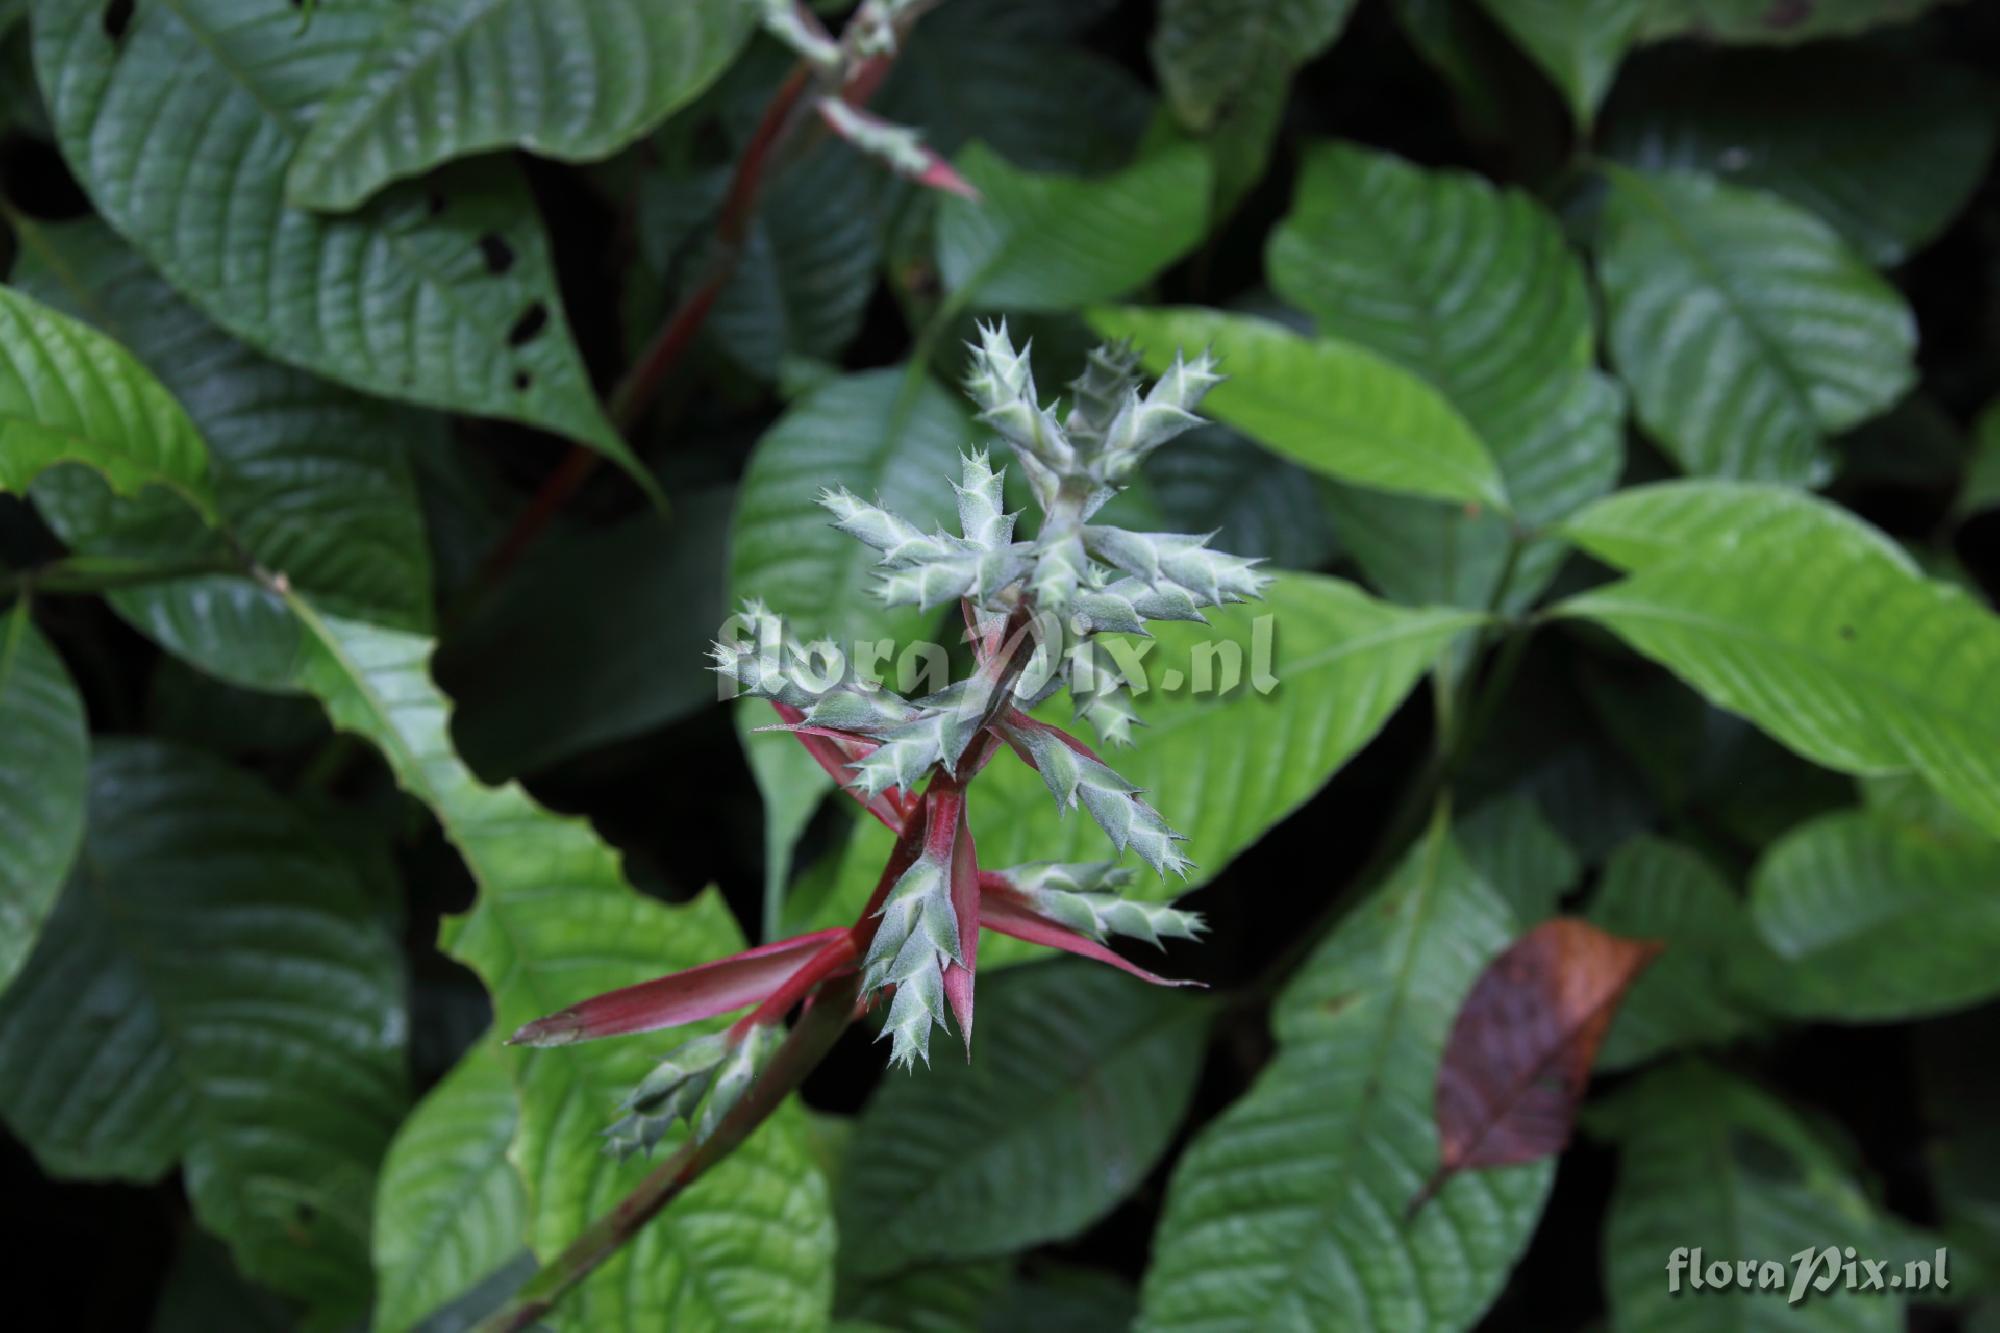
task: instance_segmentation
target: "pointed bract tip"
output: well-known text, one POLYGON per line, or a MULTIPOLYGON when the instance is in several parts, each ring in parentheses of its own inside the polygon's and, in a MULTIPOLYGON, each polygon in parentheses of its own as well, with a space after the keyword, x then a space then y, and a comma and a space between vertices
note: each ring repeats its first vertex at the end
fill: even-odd
POLYGON ((553 1047, 574 1044, 582 1038, 582 1024, 569 1010, 525 1024, 518 1029, 503 1043, 510 1046, 553 1047))

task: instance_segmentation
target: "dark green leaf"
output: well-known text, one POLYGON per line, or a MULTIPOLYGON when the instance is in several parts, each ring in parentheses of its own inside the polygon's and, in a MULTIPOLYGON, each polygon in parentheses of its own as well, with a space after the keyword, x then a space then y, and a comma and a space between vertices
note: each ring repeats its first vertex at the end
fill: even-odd
POLYGON ((1587 130, 1645 14, 1649 0, 1481 0, 1484 7, 1560 89, 1576 123, 1587 130))
POLYGON ((1516 921, 1530 927, 1553 915, 1562 896, 1575 886, 1583 868, 1574 850, 1548 822, 1533 799, 1518 792, 1486 803, 1457 823, 1454 833, 1468 862, 1511 908, 1516 921))
POLYGON ((1274 81, 1282 88, 1293 70, 1314 58, 1335 40, 1354 7, 1354 0, 1163 0, 1149 49, 1155 69, 1177 114, 1191 129, 1209 130, 1240 100, 1257 96, 1266 81, 1274 81))
POLYGON ((83 705, 59 657, 35 628, 25 599, 0 619, 0 736, 7 740, 0 748, 0 993, 4 991, 23 966, 57 900, 77 854, 83 831, 89 743, 83 705))
POLYGON ((1940 4, 1942 0, 1809 0, 1805 3, 1775 3, 1771 0, 1646 0, 1645 41, 1693 35, 1709 41, 1788 45, 1827 37, 1856 33, 1879 26, 1905 22, 1940 4))
POLYGON ((1214 546, 1238 555, 1267 559, 1278 567, 1308 571, 1328 563, 1335 549, 1335 534, 1321 494, 1321 483, 1297 465, 1268 452, 1226 427, 1208 426, 1192 431, 1146 459, 1143 474, 1160 513, 1148 526, 1178 531, 1215 533, 1214 546))

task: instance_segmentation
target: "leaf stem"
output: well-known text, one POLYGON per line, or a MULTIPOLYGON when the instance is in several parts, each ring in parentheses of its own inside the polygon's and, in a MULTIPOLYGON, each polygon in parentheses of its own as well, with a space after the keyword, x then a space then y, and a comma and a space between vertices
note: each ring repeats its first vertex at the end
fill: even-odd
POLYGON ((218 575, 244 575, 244 566, 234 560, 212 557, 170 562, 154 562, 111 557, 90 557, 83 555, 0 576, 0 597, 31 592, 61 595, 92 595, 178 579, 218 575))

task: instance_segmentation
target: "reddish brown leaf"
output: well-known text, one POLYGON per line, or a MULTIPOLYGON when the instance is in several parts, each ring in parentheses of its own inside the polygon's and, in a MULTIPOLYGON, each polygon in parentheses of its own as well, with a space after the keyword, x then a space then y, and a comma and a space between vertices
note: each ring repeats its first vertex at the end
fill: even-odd
POLYGON ((1566 1144, 1598 1049, 1628 987, 1663 948, 1662 942, 1615 937, 1580 919, 1557 918, 1528 931, 1486 967, 1459 1009, 1438 1075, 1434 1108, 1440 1143, 1440 1166, 1409 1206, 1412 1213, 1459 1170, 1528 1162, 1556 1154, 1566 1144))

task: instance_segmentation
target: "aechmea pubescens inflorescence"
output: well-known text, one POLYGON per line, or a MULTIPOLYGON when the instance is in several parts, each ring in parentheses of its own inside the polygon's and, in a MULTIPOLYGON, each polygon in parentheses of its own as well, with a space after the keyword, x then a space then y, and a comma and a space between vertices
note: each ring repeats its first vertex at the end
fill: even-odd
POLYGON ((1135 786, 1079 740, 1029 712, 1062 688, 1107 744, 1126 744, 1139 720, 1098 635, 1144 635, 1147 620, 1202 620, 1204 609, 1257 596, 1266 580, 1250 561, 1212 549, 1204 536, 1135 532, 1093 521, 1151 452, 1197 423, 1199 401, 1220 380, 1209 357, 1181 358, 1152 386, 1142 384, 1129 348, 1099 347, 1071 385, 1067 412, 1040 399, 1029 360, 1000 326, 981 328, 966 385, 983 421, 1010 448, 1041 514, 1028 534, 1005 505, 1004 475, 983 449, 966 454, 955 487, 958 531, 928 530, 839 486, 820 494, 836 528, 875 551, 881 600, 926 609, 957 602, 977 661, 970 676, 914 699, 850 675, 833 644, 799 642, 762 603, 748 603, 713 652, 716 669, 740 691, 768 700, 786 730, 858 801, 899 836, 872 897, 853 926, 788 940, 595 999, 521 1029, 515 1041, 547 1045, 679 1024, 755 1005, 729 1029, 683 1043, 633 1092, 609 1138, 620 1151, 651 1148, 679 1118, 708 1134, 754 1081, 791 1009, 818 1001, 829 982, 858 974, 862 1008, 880 1007, 893 1063, 928 1060, 931 1029, 955 1021, 970 1051, 979 932, 987 929, 1098 959, 1159 984, 1171 984, 1110 951, 1108 938, 1195 938, 1203 927, 1194 913, 1123 896, 1133 872, 1111 861, 980 870, 967 811, 976 776, 1003 749, 1035 768, 1064 812, 1079 808, 1101 828, 1114 852, 1131 851, 1157 874, 1187 874, 1181 838, 1135 786))

